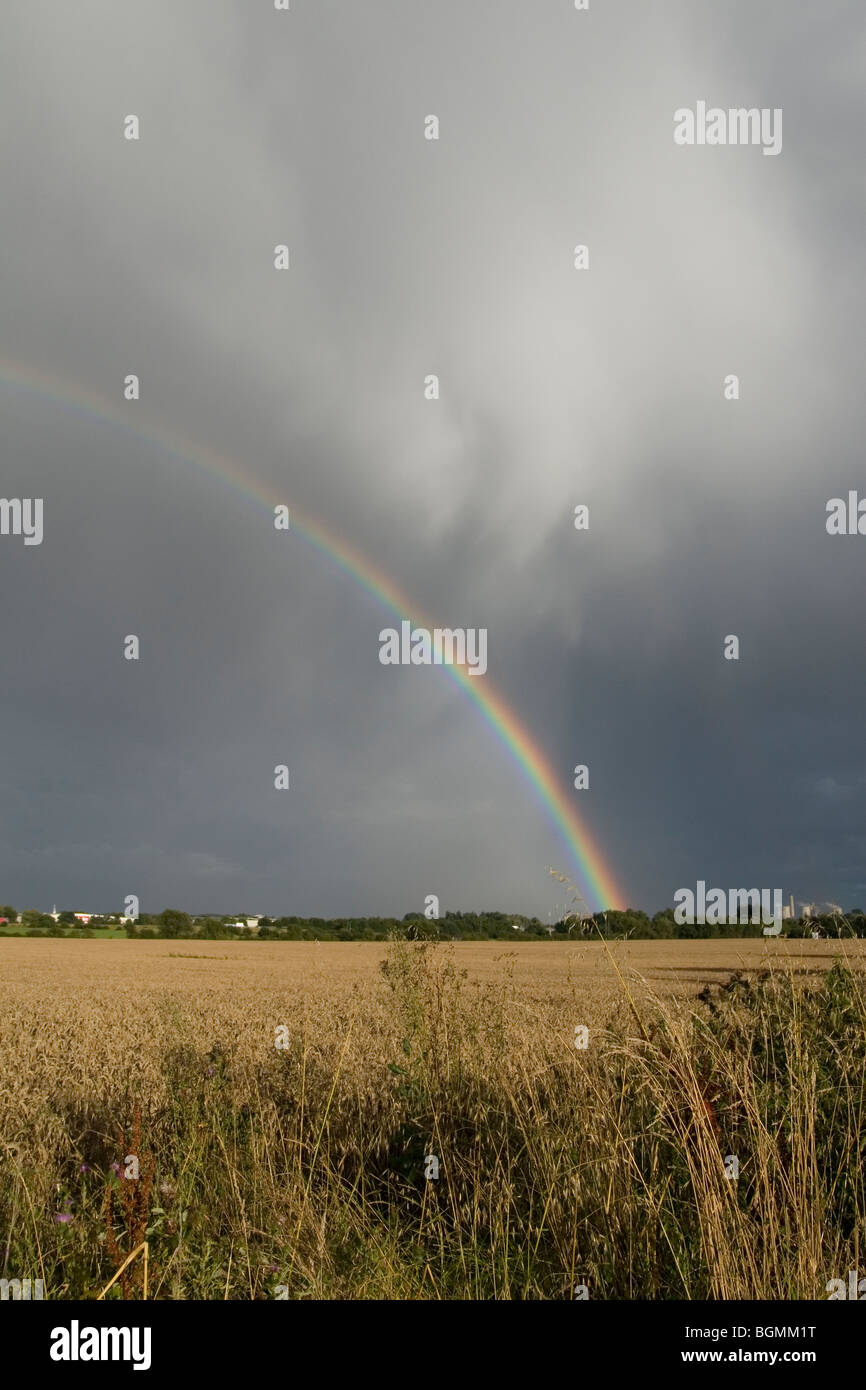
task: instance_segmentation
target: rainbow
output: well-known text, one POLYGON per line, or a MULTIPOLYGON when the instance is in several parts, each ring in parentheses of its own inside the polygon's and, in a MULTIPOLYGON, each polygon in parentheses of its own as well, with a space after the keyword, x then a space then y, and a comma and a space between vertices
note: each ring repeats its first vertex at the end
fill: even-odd
MULTIPOLYGON (((535 738, 485 676, 470 677, 465 667, 444 664, 440 669, 462 689, 515 760, 546 809, 569 851, 578 872, 578 886, 591 910, 625 906, 626 898, 598 845, 562 787, 553 766, 535 738)), ((138 405, 124 406, 24 365, 0 357, 0 388, 34 393, 89 418, 94 417, 199 468, 240 496, 272 514, 274 507, 287 501, 231 461, 161 426, 134 424, 129 417, 138 405)), ((374 562, 320 521, 290 506, 291 534, 297 534, 364 588, 391 615, 421 627, 436 627, 374 562)))

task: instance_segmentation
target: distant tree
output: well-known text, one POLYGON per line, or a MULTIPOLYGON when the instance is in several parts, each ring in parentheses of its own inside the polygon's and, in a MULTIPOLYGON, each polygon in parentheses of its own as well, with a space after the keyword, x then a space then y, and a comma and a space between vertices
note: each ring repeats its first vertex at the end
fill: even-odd
POLYGON ((199 925, 198 934, 202 939, 211 940, 221 940, 230 939, 232 935, 240 935, 240 933, 233 933, 230 927, 220 919, 212 918, 207 918, 199 925))
POLYGON ((191 932, 192 928, 191 917, 183 911, 172 909, 166 909, 156 918, 156 923, 162 936, 172 938, 191 932))
POLYGON ((674 908, 668 907, 656 913, 652 918, 652 923, 660 929, 660 934, 664 934, 667 930, 672 934, 675 925, 674 918, 674 908))

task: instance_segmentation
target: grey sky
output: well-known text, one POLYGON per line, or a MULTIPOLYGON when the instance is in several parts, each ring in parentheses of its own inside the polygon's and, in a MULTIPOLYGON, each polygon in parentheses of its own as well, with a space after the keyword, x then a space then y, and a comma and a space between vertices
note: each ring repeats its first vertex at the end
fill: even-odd
MULTIPOLYGON (((590 764, 590 790, 571 793, 633 904, 655 910, 696 879, 866 905, 866 750, 862 719, 865 538, 826 535, 826 499, 866 485, 863 464, 863 154, 866 30, 859 4, 592 2, 585 15, 563 0, 297 0, 281 15, 264 0, 81 0, 73 6, 6 0, 0 25, 2 355, 77 389, 119 399, 126 371, 142 377, 136 416, 217 450, 355 545, 442 624, 489 629, 489 675, 570 785, 574 763, 590 764), (784 109, 784 149, 676 147, 672 112, 695 103, 784 109), (722 660, 725 634, 741 636, 740 663, 722 660), (273 271, 273 246, 290 245, 292 270, 273 271), (439 373, 443 399, 424 401, 424 376, 439 373), (141 118, 140 142, 121 138, 126 113, 141 118), (573 530, 577 502, 590 504, 590 532, 573 530), (574 244, 589 244, 590 270, 573 270, 574 244), (725 402, 722 381, 738 373, 742 399, 725 402), (422 138, 429 113, 442 122, 438 143, 422 138)), ((0 900, 115 911, 134 892, 144 907, 343 914, 405 913, 436 892, 445 907, 555 911, 563 899, 544 866, 573 867, 536 793, 468 700, 440 670, 380 666, 377 632, 392 621, 336 566, 206 474, 91 416, 1 383, 2 495, 45 497, 45 543, 0 536, 4 646, 0 900), (123 661, 123 635, 141 636, 142 660, 123 661), (290 792, 273 791, 273 766, 290 764, 290 792)))

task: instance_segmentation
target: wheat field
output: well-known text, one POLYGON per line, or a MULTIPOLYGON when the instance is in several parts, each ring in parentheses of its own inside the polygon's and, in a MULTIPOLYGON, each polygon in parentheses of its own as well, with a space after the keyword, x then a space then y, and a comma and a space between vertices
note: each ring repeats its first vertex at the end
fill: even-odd
POLYGON ((821 1297, 827 1279, 856 1259, 864 1244, 864 943, 771 939, 618 943, 298 943, 8 939, 0 942, 0 1259, 3 1276, 43 1278, 48 1298, 95 1297, 124 1298, 603 1298, 821 1297), (120 1266, 147 1242, 147 1288, 141 1258, 120 1266), (739 1179, 725 1175, 729 1156, 738 1158, 739 1179))

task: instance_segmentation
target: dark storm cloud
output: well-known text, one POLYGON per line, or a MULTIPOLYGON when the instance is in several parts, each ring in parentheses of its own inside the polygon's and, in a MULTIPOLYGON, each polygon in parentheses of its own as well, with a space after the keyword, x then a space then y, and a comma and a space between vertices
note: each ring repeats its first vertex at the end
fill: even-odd
MULTIPOLYGON (((850 902, 863 898, 863 540, 825 535, 825 500, 865 483, 862 465, 862 45, 854 6, 719 5, 594 5, 583 15, 562 4, 300 3, 286 15, 235 3, 93 3, 61 8, 28 1, 7 6, 1 55, 4 354, 115 400, 127 370, 141 373, 144 400, 129 409, 218 452, 350 541, 441 623, 489 627, 490 673, 568 782, 575 762, 590 764, 591 791, 574 795, 634 902, 655 909, 698 877, 850 902), (676 148, 672 112, 697 102, 784 108, 784 150, 676 148), (291 246, 289 275, 271 269, 274 243, 291 246), (728 632, 743 640, 739 665, 721 659, 728 632), (143 121, 138 144, 120 138, 127 112, 143 121), (442 400, 422 399, 426 373, 441 375, 442 400), (722 400, 726 373, 740 374, 741 401, 722 400), (575 503, 590 504, 590 532, 572 528, 575 503), (590 245, 590 271, 572 269, 575 243, 590 245), (426 114, 441 118, 440 142, 422 139, 426 114)), ((469 704, 442 672, 379 666, 378 630, 392 620, 299 535, 277 536, 262 508, 145 441, 32 393, 3 389, 3 495, 46 497, 45 544, 0 543, 8 679, 4 702, 3 894, 17 904, 113 907, 134 891, 146 906, 334 913, 405 912, 436 892, 445 905, 556 909, 544 865, 572 867, 533 791, 469 704), (123 636, 141 635, 142 661, 122 661, 123 636), (290 793, 273 792, 273 766, 291 765, 290 793)))

